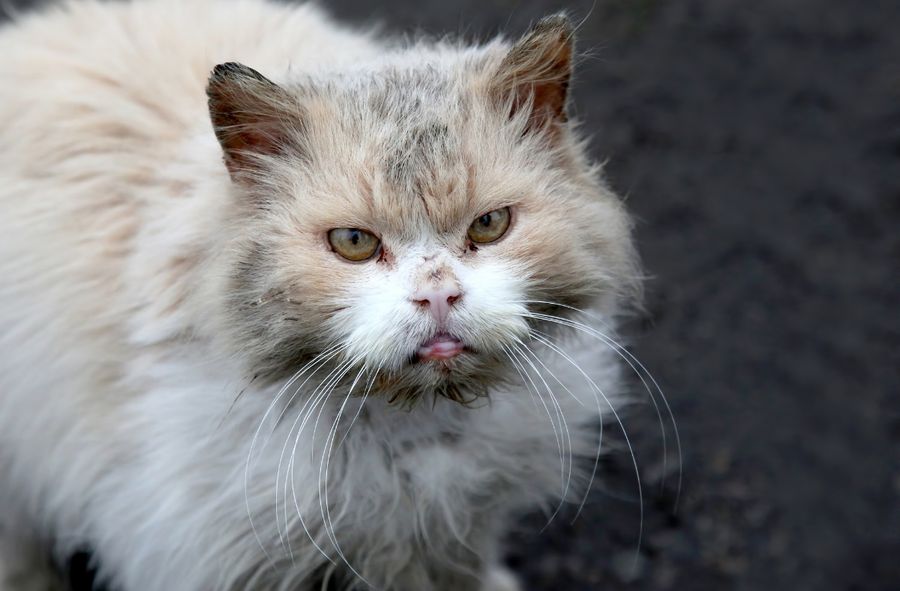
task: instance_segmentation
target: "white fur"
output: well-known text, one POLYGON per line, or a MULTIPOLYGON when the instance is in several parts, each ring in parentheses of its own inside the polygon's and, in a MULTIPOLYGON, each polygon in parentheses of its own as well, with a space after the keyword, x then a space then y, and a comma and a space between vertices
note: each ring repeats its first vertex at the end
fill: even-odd
MULTIPOLYGON (((310 6, 290 7, 256 1, 154 1, 108 4, 86 0, 5 26, 0 37, 0 312, 0 532, 17 543, 52 544, 60 557, 86 545, 98 555, 102 575, 116 588, 145 591, 212 589, 309 589, 315 572, 364 589, 351 568, 377 588, 413 591, 471 589, 483 577, 485 591, 515 590, 515 581, 499 569, 499 541, 511 514, 576 496, 586 476, 577 472, 568 491, 569 453, 591 457, 595 451, 598 403, 579 375, 544 349, 541 357, 582 400, 555 388, 571 441, 567 441, 555 409, 519 384, 494 388, 490 398, 470 409, 440 398, 405 409, 371 397, 349 437, 342 439, 362 400, 339 390, 304 424, 304 395, 287 405, 292 389, 276 400, 281 384, 262 387, 250 381, 235 349, 221 344, 221 316, 211 303, 226 281, 217 264, 231 253, 221 235, 230 222, 221 202, 232 187, 206 113, 204 86, 214 64, 239 59, 280 81, 291 72, 320 73, 365 67, 383 51, 369 37, 339 29, 310 6), (330 519, 326 519, 318 484, 324 477, 323 452, 334 444, 326 481, 330 519), (184 251, 203 253, 199 261, 179 260, 184 251), (489 571, 466 573, 468 566, 483 563, 489 571), (328 520, 337 545, 322 528, 328 520)), ((523 336, 521 276, 492 262, 467 266, 443 254, 433 236, 421 234, 387 275, 368 270, 367 288, 329 328, 381 364, 396 363, 403 334, 428 330, 408 298, 421 257, 436 251, 454 271, 467 295, 465 326, 508 324, 505 333, 523 336)), ((615 393, 618 369, 610 353, 575 343, 583 365, 608 394, 615 393)), ((369 374, 360 374, 355 393, 362 393, 369 374)))

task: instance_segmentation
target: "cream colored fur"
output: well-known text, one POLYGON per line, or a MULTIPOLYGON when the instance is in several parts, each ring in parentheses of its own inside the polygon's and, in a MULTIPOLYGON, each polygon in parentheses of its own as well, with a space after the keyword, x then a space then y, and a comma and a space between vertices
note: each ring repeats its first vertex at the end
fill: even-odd
MULTIPOLYGON (((537 310, 570 318, 568 311, 525 300, 548 300, 588 306, 609 323, 634 290, 637 276, 627 216, 586 159, 569 123, 531 132, 527 111, 540 97, 497 109, 495 86, 520 82, 507 68, 534 69, 528 48, 514 64, 502 39, 481 47, 420 44, 402 49, 336 26, 314 8, 245 0, 99 2, 82 0, 24 16, 0 30, 0 436, 0 588, 23 589, 39 576, 41 546, 63 558, 80 547, 92 549, 111 588, 133 591, 241 589, 314 589, 329 579, 344 588, 414 591, 515 588, 500 565, 500 541, 514 513, 581 497, 597 447, 596 421, 610 406, 563 358, 529 337, 529 328, 554 329, 526 315, 537 310), (303 119, 287 141, 303 145, 303 158, 266 154, 244 181, 228 172, 207 111, 207 84, 214 65, 235 61, 247 64, 287 90, 303 119), (459 380, 406 361, 433 326, 409 301, 409 293, 433 272, 452 273, 465 292, 452 326, 484 356, 458 366, 459 380), (338 259, 320 238, 329 227, 375 227, 390 252, 390 261, 353 264, 338 259), (463 253, 464 230, 477 215, 506 205, 514 208, 514 224, 499 243, 463 253), (308 382, 290 376, 333 342, 345 348, 308 382), (466 407, 438 395, 446 382, 479 398, 466 407), (409 139, 441 122, 428 150, 409 139), (524 344, 537 351, 534 358, 519 347, 516 366, 504 353, 524 344)), ((618 392, 613 350, 574 339, 560 341, 615 404, 618 392)))

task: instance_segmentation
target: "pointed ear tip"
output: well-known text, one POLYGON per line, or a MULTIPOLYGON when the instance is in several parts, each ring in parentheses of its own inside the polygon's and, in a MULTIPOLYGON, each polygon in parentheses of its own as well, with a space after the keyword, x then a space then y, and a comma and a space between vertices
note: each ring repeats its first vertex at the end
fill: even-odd
POLYGON ((534 29, 539 31, 556 32, 565 35, 570 35, 575 32, 572 23, 567 14, 563 12, 560 12, 555 14, 549 15, 543 18, 535 25, 534 29))
POLYGON ((235 62, 224 62, 216 65, 211 72, 211 78, 222 78, 241 73, 246 70, 246 67, 239 63, 235 62))
POLYGON ((228 81, 235 78, 240 71, 240 64, 233 62, 219 63, 211 70, 207 82, 207 93, 223 88, 228 81))
POLYGON ((259 82, 273 84, 259 72, 239 62, 226 62, 218 64, 212 69, 209 79, 210 84, 231 80, 251 78, 259 82))

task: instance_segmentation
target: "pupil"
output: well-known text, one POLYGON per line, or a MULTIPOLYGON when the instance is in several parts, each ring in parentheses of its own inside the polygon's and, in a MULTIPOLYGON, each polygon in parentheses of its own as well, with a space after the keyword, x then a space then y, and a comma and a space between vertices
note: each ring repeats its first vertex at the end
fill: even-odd
POLYGON ((482 225, 486 227, 490 225, 491 221, 491 214, 485 214, 480 218, 480 222, 482 225))
POLYGON ((351 234, 351 242, 355 245, 357 245, 359 241, 360 237, 360 235, 358 231, 353 231, 351 234))

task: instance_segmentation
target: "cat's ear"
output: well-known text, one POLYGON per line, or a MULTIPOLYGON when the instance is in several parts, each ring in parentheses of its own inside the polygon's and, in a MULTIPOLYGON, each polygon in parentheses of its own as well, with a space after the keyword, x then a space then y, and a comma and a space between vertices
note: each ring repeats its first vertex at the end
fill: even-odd
POLYGON ((297 101, 283 89, 253 69, 238 63, 218 64, 212 72, 208 82, 207 91, 210 116, 215 133, 224 152, 225 163, 234 179, 258 168, 264 157, 283 153, 297 148, 297 137, 303 121, 300 107, 297 101))
POLYGON ((571 77, 574 46, 574 30, 566 15, 554 15, 542 19, 511 48, 502 61, 491 83, 491 93, 501 106, 510 110, 510 116, 520 114, 523 109, 527 109, 527 130, 546 129, 567 120, 566 108, 569 82, 571 77))

